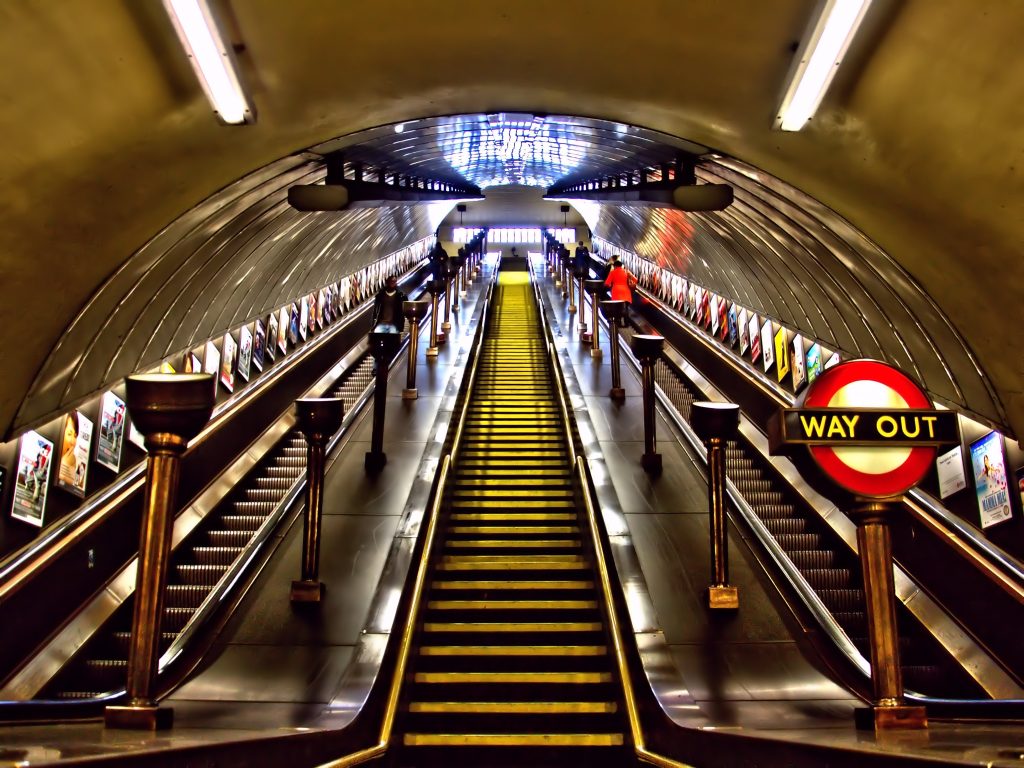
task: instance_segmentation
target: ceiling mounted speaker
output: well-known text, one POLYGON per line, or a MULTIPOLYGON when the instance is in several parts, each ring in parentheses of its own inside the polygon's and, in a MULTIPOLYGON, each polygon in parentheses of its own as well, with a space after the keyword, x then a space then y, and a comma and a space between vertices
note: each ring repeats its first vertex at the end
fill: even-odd
POLYGON ((708 211, 721 210, 729 206, 733 201, 733 188, 726 184, 703 184, 676 187, 673 191, 673 202, 675 206, 684 211, 708 211))
POLYGON ((338 211, 346 209, 350 201, 349 192, 343 185, 297 185, 288 188, 288 202, 294 208, 301 211, 338 211))

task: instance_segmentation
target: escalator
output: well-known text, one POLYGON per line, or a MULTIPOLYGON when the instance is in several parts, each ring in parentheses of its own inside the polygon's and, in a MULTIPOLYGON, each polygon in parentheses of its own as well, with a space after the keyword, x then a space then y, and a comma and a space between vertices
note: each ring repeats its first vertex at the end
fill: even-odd
MULTIPOLYGON (((762 524, 796 567, 862 655, 870 659, 867 618, 860 560, 815 511, 809 508, 753 447, 741 437, 729 442, 727 449, 727 474, 762 524)), ((902 604, 898 604, 897 617, 903 680, 906 689, 932 697, 956 699, 983 699, 987 697, 978 685, 918 622, 902 604)), ((655 367, 655 381, 685 421, 689 421, 692 402, 704 399, 695 386, 669 361, 662 358, 655 367)))
MULTIPOLYGON (((291 429, 172 553, 162 620, 161 655, 168 649, 277 509, 306 469, 306 440, 298 429, 291 429)), ((87 700, 123 688, 125 684, 134 595, 124 601, 110 618, 54 678, 39 697, 52 700, 87 700)), ((372 382, 372 357, 365 355, 347 370, 324 396, 342 398, 346 414, 372 382)))
POLYGON ((590 551, 590 532, 581 510, 580 496, 534 297, 526 272, 502 272, 469 399, 430 563, 397 727, 403 738, 397 765, 570 765, 633 765, 620 678, 608 637, 607 617, 590 551))

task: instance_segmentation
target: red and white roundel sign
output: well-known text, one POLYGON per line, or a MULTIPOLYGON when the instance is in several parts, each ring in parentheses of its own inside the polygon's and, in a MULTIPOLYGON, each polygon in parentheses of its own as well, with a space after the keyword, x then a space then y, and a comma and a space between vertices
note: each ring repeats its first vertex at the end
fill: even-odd
MULTIPOLYGON (((929 470, 936 453, 935 447, 881 446, 834 446, 813 445, 808 447, 816 462, 836 482, 848 490, 861 496, 881 498, 896 496, 916 485, 929 470)), ((803 405, 808 408, 839 408, 928 409, 934 406, 919 385, 901 371, 884 363, 870 360, 854 360, 839 364, 823 372, 808 389, 803 405)))

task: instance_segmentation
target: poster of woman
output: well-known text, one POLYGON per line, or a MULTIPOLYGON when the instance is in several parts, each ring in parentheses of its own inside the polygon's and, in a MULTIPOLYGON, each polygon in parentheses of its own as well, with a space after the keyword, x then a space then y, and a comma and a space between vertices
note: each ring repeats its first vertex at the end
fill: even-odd
POLYGON ((1008 488, 1006 467, 1001 434, 993 431, 969 445, 980 517, 980 524, 983 529, 1008 520, 1012 517, 1012 508, 1008 488))
POLYGON ((53 443, 32 430, 22 436, 15 481, 12 517, 30 524, 41 527, 45 510, 53 443))
POLYGON ((119 471, 125 423, 125 403, 116 395, 112 392, 106 392, 103 397, 101 403, 100 426, 97 448, 97 462, 115 472, 119 471))
POLYGON ((90 458, 93 423, 77 410, 65 416, 60 448, 60 460, 56 482, 57 486, 80 498, 85 497, 88 463, 90 458))

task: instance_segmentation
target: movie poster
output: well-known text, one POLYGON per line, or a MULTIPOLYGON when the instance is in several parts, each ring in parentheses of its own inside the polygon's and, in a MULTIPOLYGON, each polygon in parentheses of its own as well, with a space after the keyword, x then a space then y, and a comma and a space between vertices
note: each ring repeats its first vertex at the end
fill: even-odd
POLYGON ((249 326, 245 325, 240 328, 239 333, 239 341, 238 364, 237 368, 239 376, 245 381, 249 381, 250 377, 250 369, 253 353, 253 336, 249 326))
POLYGON ((730 347, 735 347, 738 340, 738 323, 737 308, 734 302, 729 307, 727 316, 728 334, 728 342, 730 347))
POLYGON ((763 360, 763 368, 766 373, 770 370, 774 362, 773 343, 773 331, 772 322, 766 318, 760 330, 761 344, 761 352, 763 360))
POLYGON ((300 301, 300 311, 298 333, 302 340, 307 340, 308 332, 310 326, 309 307, 309 297, 303 297, 300 301))
POLYGON ((288 340, 293 346, 299 343, 300 316, 298 304, 294 302, 291 305, 287 324, 288 334, 288 340))
POLYGON ((789 371, 790 367, 790 348, 787 330, 781 326, 775 335, 774 342, 774 348, 776 367, 777 380, 781 383, 789 371))
POLYGON ((220 380, 224 387, 231 393, 234 387, 234 374, 237 352, 237 345, 233 337, 230 332, 225 334, 222 346, 222 358, 220 370, 220 380))
POLYGON ((28 431, 22 436, 18 463, 16 471, 12 515, 16 519, 41 527, 43 522, 53 448, 53 443, 34 431, 28 431))
POLYGON ((711 334, 717 336, 720 327, 719 308, 720 300, 718 296, 713 296, 710 301, 710 316, 711 334))
POLYGON ((64 417, 63 429, 59 451, 60 459, 55 485, 80 498, 85 497, 88 465, 90 457, 93 422, 78 411, 74 411, 64 417))
POLYGON ((115 472, 119 471, 123 442, 125 423, 126 407, 124 402, 112 392, 106 392, 101 400, 100 425, 96 456, 96 462, 115 472))
POLYGON ((982 529, 984 529, 1012 518, 1012 508, 1010 500, 1001 434, 993 431, 970 445, 970 453, 982 529))
POLYGON ((327 309, 327 298, 326 289, 321 289, 318 294, 317 303, 317 326, 322 329, 327 321, 326 315, 327 309))
POLYGON ((747 309, 742 309, 739 314, 737 321, 738 325, 739 345, 739 351, 741 355, 747 354, 750 344, 750 340, 749 319, 747 309))
POLYGON ((806 367, 808 383, 813 383, 823 370, 822 350, 818 343, 814 343, 807 351, 806 358, 806 367))
POLYGON ((267 333, 261 320, 257 319, 255 322, 255 330, 252 353, 252 363, 257 371, 263 371, 263 366, 264 352, 266 345, 267 333))
POLYGON ((804 350, 804 340, 801 334, 795 334, 792 339, 791 346, 791 360, 793 384, 794 392, 798 392, 807 382, 805 353, 804 350))

